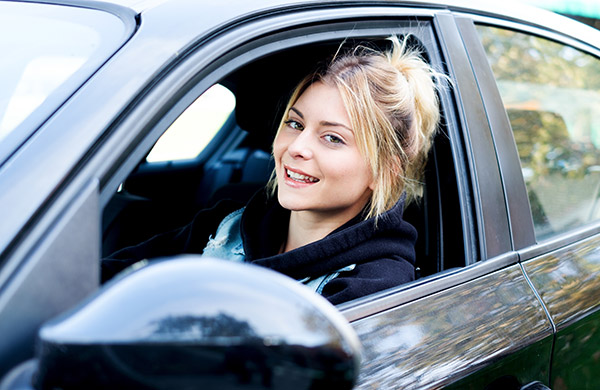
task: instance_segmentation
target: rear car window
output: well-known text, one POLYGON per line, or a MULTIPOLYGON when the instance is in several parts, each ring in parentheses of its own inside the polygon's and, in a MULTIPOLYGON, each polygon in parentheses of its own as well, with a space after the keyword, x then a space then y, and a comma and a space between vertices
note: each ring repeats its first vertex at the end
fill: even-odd
POLYGON ((225 122, 235 109, 236 101, 234 94, 228 89, 220 84, 216 84, 210 88, 199 97, 174 121, 157 142, 146 158, 147 163, 193 159, 199 155, 222 127, 225 122))
POLYGON ((493 71, 512 127, 526 185, 537 239, 544 239, 600 219, 600 121, 596 118, 600 109, 600 59, 569 46, 536 36, 506 29, 479 25, 477 28, 493 71))

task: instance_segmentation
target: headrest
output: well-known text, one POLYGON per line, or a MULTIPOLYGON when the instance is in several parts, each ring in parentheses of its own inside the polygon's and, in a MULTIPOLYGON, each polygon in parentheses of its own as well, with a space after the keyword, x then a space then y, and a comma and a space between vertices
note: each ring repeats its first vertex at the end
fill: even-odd
POLYGON ((272 138, 275 133, 292 92, 296 85, 320 63, 335 52, 336 45, 325 45, 300 47, 285 51, 279 52, 251 63, 237 71, 225 80, 224 84, 234 91, 236 98, 236 119, 239 126, 243 129, 251 133, 272 138))

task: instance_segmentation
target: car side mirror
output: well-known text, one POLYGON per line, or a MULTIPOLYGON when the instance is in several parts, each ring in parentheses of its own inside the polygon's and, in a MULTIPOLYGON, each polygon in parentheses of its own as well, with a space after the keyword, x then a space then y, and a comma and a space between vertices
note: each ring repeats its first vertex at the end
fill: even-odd
POLYGON ((291 279, 270 270, 250 265, 193 256, 180 257, 153 262, 106 285, 96 294, 76 309, 44 325, 39 332, 37 372, 34 376, 35 387, 41 389, 183 389, 206 388, 232 389, 253 388, 286 389, 351 388, 357 378, 360 362, 358 338, 344 317, 327 301, 291 279))

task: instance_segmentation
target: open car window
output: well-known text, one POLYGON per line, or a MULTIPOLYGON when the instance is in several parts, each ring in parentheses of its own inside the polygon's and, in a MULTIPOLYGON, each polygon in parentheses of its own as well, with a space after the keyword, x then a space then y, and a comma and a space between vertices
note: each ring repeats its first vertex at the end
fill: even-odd
MULTIPOLYGON (((104 209, 103 255, 107 256, 118 249, 141 242, 155 235, 188 223, 198 211, 211 207, 224 199, 232 199, 243 204, 270 179, 273 168, 271 145, 286 102, 295 85, 306 75, 335 54, 342 44, 352 47, 358 44, 382 49, 391 44, 387 39, 393 30, 383 29, 376 34, 360 36, 358 31, 353 31, 357 36, 349 40, 346 36, 349 32, 339 31, 340 38, 305 43, 263 53, 254 60, 237 67, 192 99, 188 106, 165 130, 148 155, 124 181, 122 187, 104 209), (280 72, 282 64, 286 64, 286 72, 280 72), (173 164, 154 164, 159 162, 173 162, 173 164), (172 143, 171 137, 182 139, 172 143), (202 151, 202 159, 194 159, 202 151), (288 58, 297 58, 291 63, 288 58)), ((453 111, 449 89, 442 87, 441 121, 424 177, 425 187, 423 199, 406 207, 405 217, 418 231, 416 250, 416 278, 424 278, 452 268, 462 267, 473 262, 465 256, 463 217, 457 180, 456 141, 456 123, 451 119, 453 111)), ((443 64, 430 27, 427 23, 419 24, 412 21, 396 31, 401 35, 410 33, 409 44, 418 47, 424 58, 443 73, 443 64)))

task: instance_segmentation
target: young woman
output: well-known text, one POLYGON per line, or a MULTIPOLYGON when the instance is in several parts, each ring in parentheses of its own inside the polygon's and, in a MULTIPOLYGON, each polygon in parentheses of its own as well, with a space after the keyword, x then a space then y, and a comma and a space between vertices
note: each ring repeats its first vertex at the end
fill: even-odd
POLYGON ((420 178, 439 118, 436 82, 440 76, 414 51, 409 51, 405 42, 392 37, 392 50, 384 53, 360 47, 347 54, 337 56, 324 70, 309 75, 296 88, 289 102, 273 144, 274 176, 266 188, 255 195, 243 209, 233 210, 231 203, 221 202, 215 208, 200 212, 190 224, 180 229, 157 236, 140 245, 122 250, 103 262, 103 280, 108 279, 121 269, 141 259, 183 253, 197 253, 237 261, 249 262, 279 271, 305 284, 336 304, 414 280, 416 230, 401 217, 406 203, 420 196, 420 178))

